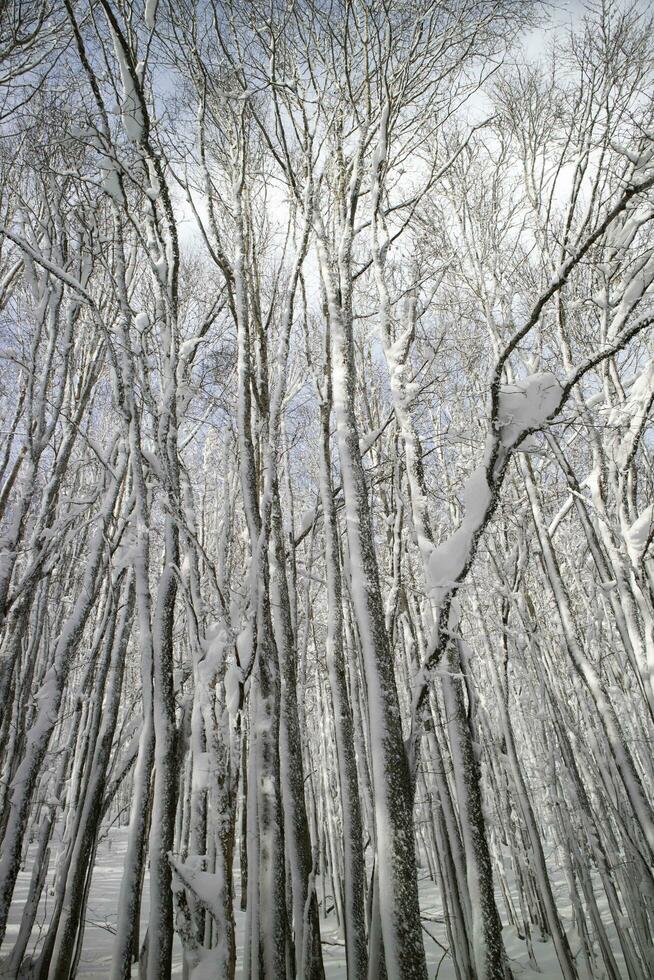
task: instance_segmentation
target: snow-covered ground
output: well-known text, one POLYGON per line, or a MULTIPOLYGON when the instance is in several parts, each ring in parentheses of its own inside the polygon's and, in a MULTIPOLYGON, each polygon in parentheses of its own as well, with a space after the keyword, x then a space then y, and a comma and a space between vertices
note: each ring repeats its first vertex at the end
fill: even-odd
MULTIPOLYGON (((126 829, 114 827, 100 843, 88 906, 83 949, 78 975, 79 980, 101 980, 109 975, 116 915, 126 842, 126 829)), ((428 877, 420 882, 421 903, 424 917, 423 927, 430 977, 440 980, 454 980, 455 975, 451 959, 447 953, 447 938, 438 891, 428 877)), ((534 952, 540 969, 536 971, 530 966, 525 943, 518 938, 514 929, 506 928, 505 933, 506 945, 516 979, 558 980, 562 975, 557 963, 552 943, 534 942, 534 952)), ((341 934, 333 914, 320 922, 324 943, 323 951, 326 977, 331 980, 345 977, 345 960, 341 934)), ((22 907, 28 891, 31 868, 29 864, 19 875, 6 938, 1 950, 2 958, 7 954, 18 932, 22 907)), ((49 917, 50 896, 45 893, 29 949, 38 944, 49 917)), ((241 955, 245 914, 237 910, 236 920, 239 961, 241 955)), ((173 977, 182 976, 181 946, 175 937, 173 977)), ((565 888, 559 885, 560 908, 565 916, 568 904, 565 888)), ((147 921, 148 895, 146 878, 142 922, 147 921)), ((623 962, 617 941, 613 950, 622 973, 623 962)), ((572 933, 570 939, 574 952, 578 950, 578 941, 572 933)), ((601 974, 596 974, 591 980, 600 980, 601 974)), ((580 974, 584 977, 583 968, 579 963, 580 974)))

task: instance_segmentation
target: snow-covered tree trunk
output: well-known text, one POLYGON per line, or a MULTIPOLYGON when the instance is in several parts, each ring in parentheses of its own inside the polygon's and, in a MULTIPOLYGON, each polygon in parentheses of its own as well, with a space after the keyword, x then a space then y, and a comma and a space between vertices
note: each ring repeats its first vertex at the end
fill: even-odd
MULTIPOLYGON (((333 707, 340 796, 343 823, 344 887, 344 932, 346 943, 347 972, 348 980, 363 980, 367 972, 366 935, 364 908, 365 871, 362 822, 354 736, 354 724, 348 688, 344 646, 342 581, 338 531, 335 510, 330 439, 331 389, 330 368, 327 360, 320 395, 321 455, 320 462, 320 493, 324 524, 328 622, 326 644, 327 668, 333 707)), ((327 338, 325 357, 329 358, 329 338, 327 338)))
POLYGON ((368 714, 377 850, 386 857, 378 866, 380 915, 388 980, 426 977, 423 941, 420 928, 412 815, 412 792, 409 768, 402 735, 401 720, 392 657, 385 626, 374 545, 367 484, 361 458, 354 400, 356 379, 351 318, 348 229, 344 229, 344 240, 340 245, 338 272, 332 265, 324 243, 320 245, 321 274, 327 297, 331 347, 331 370, 337 438, 346 512, 350 589, 361 642, 368 700, 368 714))

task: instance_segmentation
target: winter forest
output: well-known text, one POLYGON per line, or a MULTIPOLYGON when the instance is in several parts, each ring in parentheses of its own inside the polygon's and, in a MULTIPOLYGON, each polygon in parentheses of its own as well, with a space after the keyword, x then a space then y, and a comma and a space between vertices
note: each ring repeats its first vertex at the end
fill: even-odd
POLYGON ((638 0, 139 0, 0 0, 0 976, 6 980, 538 980, 650 980, 654 973, 654 8, 638 0))

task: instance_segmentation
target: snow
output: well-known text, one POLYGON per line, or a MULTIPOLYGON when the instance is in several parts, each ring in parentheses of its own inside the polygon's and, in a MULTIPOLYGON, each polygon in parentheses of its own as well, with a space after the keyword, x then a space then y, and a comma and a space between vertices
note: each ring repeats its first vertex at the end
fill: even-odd
MULTIPOLYGON (((426 552, 426 574, 429 591, 436 601, 441 601, 448 590, 457 584, 465 569, 477 534, 491 505, 492 496, 487 477, 487 461, 489 450, 487 445, 484 462, 473 470, 465 481, 461 496, 464 512, 460 526, 435 547, 429 547, 429 542, 421 541, 421 546, 426 552)), ((549 416, 553 414, 559 406, 563 393, 561 385, 549 371, 530 375, 523 381, 502 387, 500 394, 498 425, 502 447, 506 452, 529 430, 541 427, 549 416)), ((528 452, 539 452, 539 446, 526 439, 524 449, 528 452)))
MULTIPOLYGON (((110 970, 118 899, 127 839, 126 827, 113 827, 100 842, 88 904, 83 947, 77 980, 106 980, 110 970)), ((448 944, 439 889, 422 870, 419 874, 419 890, 429 977, 433 977, 440 963, 438 980, 456 980, 452 960, 437 943, 447 948, 448 944)), ((514 928, 506 927, 502 933, 515 977, 521 980, 558 980, 562 977, 552 942, 533 941, 539 972, 530 967, 525 943, 518 937, 514 928)), ((326 980, 346 980, 344 937, 332 912, 325 918, 322 906, 323 882, 318 878, 317 889, 321 908, 320 919, 326 980)), ((24 868, 19 874, 14 902, 11 908, 6 940, 2 947, 2 957, 8 952, 18 933, 21 909, 27 897, 36 845, 31 843, 24 868)), ((218 875, 202 871, 192 861, 178 865, 184 877, 191 881, 199 898, 209 903, 221 882, 218 875)), ((579 951, 579 941, 574 932, 565 876, 560 866, 552 866, 557 906, 567 928, 574 954, 579 951)), ((244 980, 242 968, 245 913, 240 911, 236 901, 235 910, 238 980, 244 980)), ((623 960, 613 925, 598 890, 598 900, 621 974, 626 977, 623 960)), ((181 978, 183 974, 181 942, 175 934, 171 978, 181 978)), ((149 886, 146 874, 141 915, 140 945, 143 941, 149 913, 149 886)), ((37 922, 47 921, 47 896, 41 900, 37 922)), ((197 980, 206 975, 200 967, 207 964, 206 956, 191 975, 197 980)), ((577 958, 580 980, 598 980, 588 976, 581 961, 577 958)), ((333 905, 329 881, 325 883, 328 908, 333 905)), ((30 940, 30 951, 39 940, 37 927, 30 940)), ((57 832, 54 843, 55 848, 62 848, 61 838, 57 832)), ((238 849, 236 849, 236 877, 239 881, 238 849)), ((132 976, 136 979, 139 970, 135 965, 132 976)), ((176 888, 182 886, 178 876, 176 888)))
POLYGON ((474 470, 467 479, 463 489, 462 498, 465 509, 466 520, 477 522, 482 518, 488 506, 490 498, 485 465, 481 465, 474 470))
POLYGON ((160 255, 154 262, 155 270, 161 284, 165 286, 167 282, 168 264, 164 255, 160 255))
POLYGON ((381 426, 363 435, 359 440, 360 452, 362 456, 366 454, 378 439, 385 426, 381 426))
POLYGON ((241 664, 247 664, 251 656, 253 640, 251 623, 247 623, 238 635, 236 643, 239 660, 241 664))
POLYGON ((619 467, 625 466, 635 437, 639 431, 644 417, 647 413, 654 388, 654 359, 650 358, 639 373, 626 385, 627 391, 626 398, 603 413, 606 419, 607 435, 613 458, 619 467))
POLYGON ((140 98, 135 86, 127 56, 120 41, 109 23, 109 29, 113 39, 114 52, 118 62, 123 90, 122 96, 121 117, 125 131, 129 139, 135 142, 140 142, 143 136, 144 122, 143 112, 140 98))
POLYGON ((210 911, 216 907, 216 903, 224 884, 222 876, 218 873, 203 871, 199 866, 203 860, 202 856, 194 855, 185 862, 172 858, 173 874, 172 889, 177 893, 185 888, 189 889, 203 906, 210 911))
POLYGON ((196 791, 207 789, 210 782, 210 757, 209 753, 204 752, 193 755, 193 789, 196 791))
POLYGON ((59 681, 53 666, 48 671, 43 680, 41 686, 34 696, 35 701, 39 702, 40 716, 45 724, 49 723, 53 726, 57 720, 59 701, 59 681))
POLYGON ((216 974, 215 954, 213 950, 207 950, 201 957, 198 963, 192 969, 190 975, 190 980, 215 980, 216 974))
POLYGON ((204 657, 199 665, 199 679, 208 686, 210 686, 215 683, 215 675, 220 668, 223 660, 226 644, 226 639, 225 632, 220 624, 214 624, 207 630, 207 638, 205 642, 206 652, 204 657))
POLYGON ((124 206, 125 202, 124 194, 120 185, 119 176, 115 162, 108 156, 102 155, 100 159, 101 181, 101 187, 112 199, 117 205, 124 206))
POLYGON ((635 566, 639 565, 645 551, 646 546, 652 535, 654 528, 654 504, 650 504, 643 511, 634 523, 626 529, 624 536, 629 556, 632 562, 635 566))
POLYGON ((179 354, 180 359, 187 359, 194 351, 198 344, 202 342, 203 338, 202 336, 195 336, 183 342, 180 347, 179 354))
POLYGON ((541 428, 545 422, 557 409, 563 396, 563 389, 554 375, 550 372, 539 372, 530 375, 522 381, 503 386, 500 391, 498 418, 498 427, 502 444, 507 447, 513 446, 526 430, 541 428))
POLYGON ((155 21, 158 4, 158 0, 146 0, 144 15, 146 25, 149 30, 153 30, 155 25, 155 21))
POLYGON ((316 505, 307 509, 302 515, 299 521, 299 526, 296 535, 296 541, 298 542, 306 536, 320 515, 320 507, 318 503, 316 505))
POLYGON ((470 553, 474 535, 483 519, 491 501, 491 493, 488 485, 485 465, 481 465, 471 472, 465 483, 462 493, 462 500, 465 509, 461 524, 451 535, 431 550, 427 562, 427 571, 428 585, 431 593, 437 601, 443 598, 446 591, 456 583, 463 572, 470 553))

